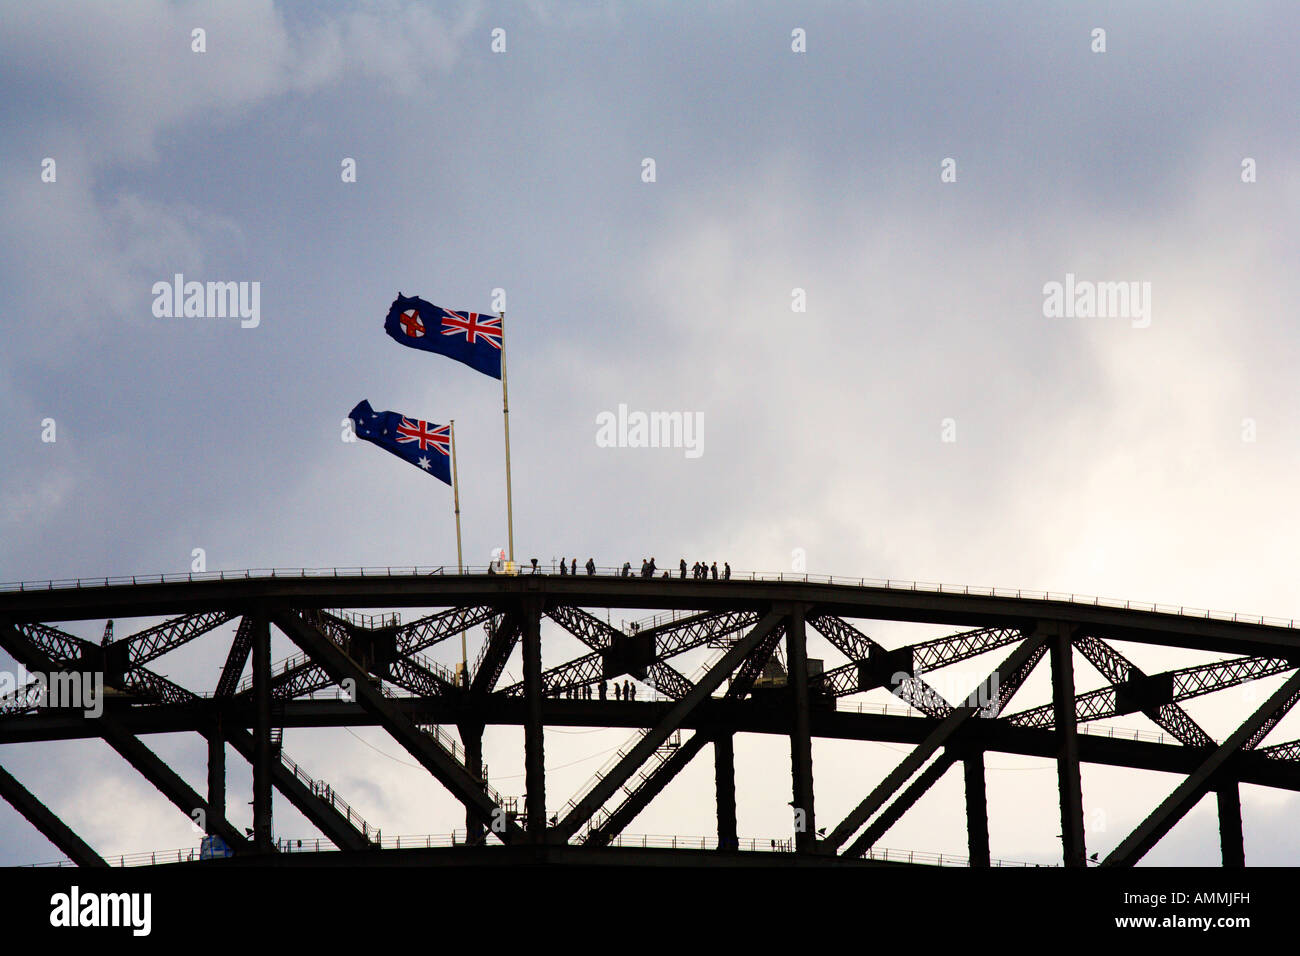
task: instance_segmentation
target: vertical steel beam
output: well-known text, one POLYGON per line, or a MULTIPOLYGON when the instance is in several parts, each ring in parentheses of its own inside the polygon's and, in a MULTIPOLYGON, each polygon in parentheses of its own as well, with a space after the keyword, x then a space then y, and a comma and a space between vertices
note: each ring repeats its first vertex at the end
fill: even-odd
POLYGON ((272 851, 272 792, 271 769, 272 755, 271 736, 272 705, 270 663, 270 631, 268 616, 259 608, 254 617, 252 645, 253 681, 252 691, 255 703, 253 786, 254 845, 257 852, 268 853, 272 851))
POLYGON ((1223 867, 1241 868, 1245 866, 1243 830, 1239 787, 1239 783, 1234 780, 1223 783, 1217 791, 1222 861, 1223 867))
MULTIPOLYGON (((483 777, 482 748, 482 737, 485 726, 481 723, 462 723, 458 727, 466 755, 466 770, 477 779, 483 777)), ((467 807, 466 812, 467 844, 474 845, 482 843, 486 835, 482 822, 478 815, 467 807)))
POLYGON ((226 818, 226 776, 225 741, 218 721, 216 726, 210 731, 207 738, 208 746, 208 812, 207 831, 210 835, 216 832, 213 828, 215 821, 226 818))
POLYGON ((543 685, 541 675, 542 668, 540 638, 541 604, 535 599, 527 599, 522 610, 522 648, 526 705, 525 722, 525 761, 527 828, 532 842, 544 843, 547 823, 546 810, 543 719, 542 714, 543 685))
POLYGON ((816 850, 816 828, 815 823, 806 644, 805 611, 803 605, 796 604, 791 608, 787 618, 786 641, 789 686, 791 690, 792 719, 790 739, 791 753, 793 806, 796 826, 795 843, 797 852, 810 853, 816 850))
POLYGON ((1057 745, 1057 764, 1064 865, 1068 867, 1086 867, 1086 858, 1074 688, 1071 635, 1067 625, 1057 625, 1050 640, 1054 719, 1057 745))
POLYGON ((991 864, 987 808, 987 798, 984 755, 982 750, 967 755, 963 760, 968 838, 969 866, 988 868, 991 864))
POLYGON ((718 836, 718 849, 736 851, 738 847, 734 759, 734 739, 732 733, 721 733, 714 741, 715 772, 718 836))

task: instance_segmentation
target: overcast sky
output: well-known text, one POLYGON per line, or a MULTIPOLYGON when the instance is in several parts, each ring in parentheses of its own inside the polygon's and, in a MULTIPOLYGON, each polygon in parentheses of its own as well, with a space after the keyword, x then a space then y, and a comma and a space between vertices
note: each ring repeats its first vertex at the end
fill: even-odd
MULTIPOLYGON (((1290 4, 805 4, 324 4, 0 3, 0 322, 0 581, 188 570, 200 548, 210 569, 455 563, 451 489, 372 446, 342 441, 341 420, 359 400, 457 428, 465 556, 476 564, 507 542, 499 384, 461 365, 398 346, 382 332, 385 312, 398 291, 460 310, 492 311, 494 289, 507 295, 516 550, 522 559, 727 560, 739 571, 789 571, 801 548, 810 572, 1057 590, 1300 618, 1294 489, 1300 458, 1294 370, 1300 362, 1296 12, 1290 4), (187 280, 259 282, 261 320, 155 316, 153 287, 180 272, 187 280), (701 450, 599 447, 596 417, 624 406, 702 418, 701 450), (1045 315, 1045 285, 1124 282, 1150 292, 1145 315, 1045 315)), ((185 819, 102 743, 3 747, 0 761, 104 854, 193 845, 185 819)), ((388 833, 444 833, 464 823, 456 804, 379 731, 288 732, 284 746, 388 833)), ((1060 858, 1052 763, 989 755, 993 856, 1041 863, 1060 858)), ((1166 775, 1084 767, 1090 852, 1111 850, 1178 782, 1166 775)), ((788 836, 788 743, 744 738, 738 745, 740 833, 763 838, 788 836)), ((907 750, 899 745, 816 743, 818 823, 833 825, 907 750)), ((712 758, 707 750, 630 829, 637 833, 713 834, 712 758)), ((880 845, 964 854, 960 772, 953 771, 880 845)), ((1300 861, 1292 794, 1243 788, 1247 862, 1300 861)), ((623 731, 548 732, 549 804, 560 806, 627 738, 623 731)), ((1147 863, 1218 864, 1216 817, 1208 799, 1147 856, 1147 863)), ((55 859, 59 853, 8 805, 0 805, 0 864, 55 859)), ((230 627, 157 668, 210 691, 230 627)), ((502 793, 523 793, 520 733, 489 730, 487 762, 502 793)), ((1250 711, 1245 693, 1188 707, 1221 740, 1250 711)), ((147 740, 201 786, 203 749, 193 736, 147 740)), ((231 755, 231 819, 246 825, 247 765, 231 755)), ((1148 670, 1200 662, 1206 656, 1124 648, 1148 670)), ((865 622, 863 628, 892 647, 938 631, 865 622)), ((311 826, 277 799, 277 835, 314 837, 311 826)), ((546 631, 548 667, 579 645, 546 631)), ((967 686, 998 663, 997 654, 966 664, 967 686)), ((1040 677, 1011 709, 1048 699, 1040 677)), ((1080 685, 1102 680, 1076 656, 1080 685)), ((1300 736, 1288 719, 1268 742, 1300 736)), ((1155 730, 1137 714, 1116 725, 1155 730)))

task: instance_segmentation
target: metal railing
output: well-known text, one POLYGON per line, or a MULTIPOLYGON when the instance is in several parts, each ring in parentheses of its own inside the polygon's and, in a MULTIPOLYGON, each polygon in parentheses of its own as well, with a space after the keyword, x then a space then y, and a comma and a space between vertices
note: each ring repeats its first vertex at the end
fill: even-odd
MULTIPOLYGON (((1295 619, 1205 609, 1188 606, 1107 598, 1070 592, 948 584, 891 579, 840 576, 797 572, 751 572, 732 574, 731 582, 708 580, 707 585, 723 587, 732 582, 751 581, 826 584, 840 586, 1067 603, 1296 629, 1295 619)), ((0 583, 0 591, 41 591, 95 587, 253 579, 358 577, 375 576, 443 576, 456 573, 447 571, 445 566, 397 566, 359 567, 325 568, 270 568, 209 572, 161 573, 0 583)), ((465 567, 464 575, 481 575, 490 573, 487 566, 465 567)), ((621 568, 598 567, 598 576, 620 576, 621 568)), ((516 573, 521 576, 533 573, 531 566, 522 566, 516 573)), ((550 574, 539 561, 537 574, 550 574)), ((630 580, 641 577, 634 568, 629 575, 630 580)), ((578 577, 585 576, 585 570, 580 567, 578 577)), ((706 584, 689 580, 693 584, 706 584)))
POLYGON ((366 821, 345 801, 337 793, 332 786, 316 780, 308 774, 281 749, 280 754, 281 762, 318 798, 323 800, 348 821, 349 824, 371 842, 371 833, 378 835, 378 831, 371 831, 366 821))
MULTIPOLYGON (((718 849, 718 838, 674 835, 637 835, 621 834, 610 841, 609 846, 628 848, 667 849, 712 851, 718 849)), ((959 854, 876 847, 867 851, 861 858, 874 861, 960 867, 969 867, 969 857, 959 854)), ((454 847, 466 844, 466 830, 460 829, 449 833, 377 837, 374 843, 384 850, 454 847)), ((136 852, 105 857, 105 862, 116 867, 141 866, 199 861, 199 849, 189 847, 173 850, 136 852)), ((338 852, 329 841, 314 837, 307 839, 280 838, 276 842, 276 850, 285 853, 315 853, 338 852)), ((777 839, 741 838, 735 848, 739 852, 792 853, 794 848, 791 838, 784 837, 777 839)), ((1045 864, 993 859, 991 865, 997 867, 1031 867, 1045 864)), ((70 867, 76 865, 65 858, 55 861, 27 864, 26 867, 70 867)))
MULTIPOLYGON (((296 654, 273 663, 270 668, 270 674, 273 678, 278 674, 284 674, 310 663, 314 663, 313 659, 304 652, 296 654)), ((250 674, 240 682, 235 691, 235 695, 248 693, 253 685, 254 677, 250 674)))
POLYGON ((330 614, 356 627, 371 630, 387 627, 399 626, 401 622, 400 614, 396 612, 373 614, 367 614, 345 609, 326 609, 326 613, 330 614))
POLYGON ((455 673, 448 667, 422 654, 415 653, 407 655, 408 659, 422 668, 438 677, 444 682, 453 686, 459 686, 455 673))
MULTIPOLYGON (((440 725, 416 721, 416 728, 428 736, 450 756, 463 766, 467 765, 467 756, 455 738, 442 730, 440 725)), ((475 778, 488 797, 498 806, 502 806, 502 797, 487 781, 487 764, 483 764, 481 775, 475 778)), ((381 694, 391 699, 401 699, 386 685, 380 685, 381 694)))
MULTIPOLYGON (((637 729, 624 744, 597 769, 559 811, 561 817, 566 817, 589 792, 609 774, 626 755, 639 744, 652 728, 646 727, 637 729)), ((614 793, 622 792, 626 798, 632 796, 671 755, 671 751, 660 746, 646 760, 614 793)), ((603 805, 592 816, 582 828, 583 835, 602 825, 610 815, 603 805)), ((722 654, 718 652, 709 656, 688 679, 694 683, 710 671, 722 654)), ((652 701, 673 701, 653 690, 652 701)))

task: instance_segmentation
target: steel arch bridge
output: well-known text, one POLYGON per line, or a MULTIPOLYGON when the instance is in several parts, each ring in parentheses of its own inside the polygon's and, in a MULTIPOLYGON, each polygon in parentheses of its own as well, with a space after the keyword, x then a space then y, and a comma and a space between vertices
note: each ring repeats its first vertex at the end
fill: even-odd
MULTIPOLYGON (((208 831, 235 851, 231 863, 611 863, 841 865, 863 863, 870 848, 955 764, 962 764, 970 865, 990 865, 984 754, 994 752, 1052 758, 1056 761, 1064 865, 1087 865, 1080 762, 1178 773, 1183 782, 1100 862, 1110 867, 1135 865, 1207 792, 1216 793, 1223 865, 1244 866, 1240 783, 1300 791, 1300 740, 1259 746, 1300 696, 1300 635, 1293 623, 1185 613, 1014 592, 801 580, 697 580, 590 575, 434 573, 268 574, 13 588, 0 591, 0 646, 22 666, 49 679, 102 677, 108 700, 101 716, 49 705, 44 685, 35 680, 0 700, 0 743, 103 739, 189 818, 199 809, 208 831), (429 850, 382 849, 370 824, 280 750, 283 728, 380 726, 466 808, 465 845, 429 850), (793 855, 742 852, 737 836, 733 738, 741 732, 789 737, 793 855), (717 850, 635 850, 613 845, 619 833, 709 744, 716 776, 717 850), (900 742, 913 748, 842 820, 817 820, 812 739, 900 742), (634 727, 640 736, 605 774, 548 817, 542 731, 549 726, 634 727), (215 689, 194 692, 158 674, 149 663, 233 621, 238 623, 215 689), (1276 675, 1286 679, 1221 742, 1208 735, 1181 706, 1189 699, 1276 675), (520 725, 524 735, 526 795, 521 813, 508 805, 483 776, 482 735, 487 725, 520 725), (272 788, 306 816, 340 852, 310 856, 278 853, 272 834, 272 788), (208 742, 207 793, 197 793, 141 738, 192 731, 208 742), (991 651, 1005 654, 976 698, 950 703, 927 683, 925 674, 991 651), (1228 654, 1226 660, 1147 675, 1111 645, 1116 641, 1228 654), (253 769, 253 826, 250 837, 226 820, 225 745, 247 758, 253 769), (487 636, 475 666, 460 677, 427 659, 422 652, 479 625, 487 636), (1079 724, 1131 713, 1145 714, 1175 743, 1080 734, 1079 724), (951 634, 888 650, 865 633, 869 621, 911 622, 960 628, 951 634), (914 708, 910 716, 836 710, 835 699, 875 688, 888 690, 914 708), (543 618, 582 642, 588 653, 542 668, 543 618), (660 700, 607 700, 580 691, 628 675, 657 690, 660 700), (1015 711, 1012 700, 1038 666, 1051 673, 1052 703, 1015 711), (670 611, 643 627, 615 628, 590 609, 670 611), (810 627, 844 656, 842 665, 810 669, 806 644, 810 627), (709 645, 721 656, 692 681, 673 664, 680 655, 709 645), (75 637, 56 623, 111 620, 100 645, 75 637), (1076 653, 1110 682, 1096 691, 1075 692, 1076 653), (283 633, 302 653, 272 666, 271 627, 283 633), (165 621, 112 640, 112 621, 160 617, 165 621), (523 681, 498 687, 514 648, 522 651, 523 681), (364 610, 438 607, 413 622, 364 610), (313 691, 345 687, 343 699, 317 699, 313 691), (785 663, 776 680, 771 662, 783 651, 785 663)), ((106 866, 105 859, 1 766, 0 793, 70 859, 81 866, 106 866)))

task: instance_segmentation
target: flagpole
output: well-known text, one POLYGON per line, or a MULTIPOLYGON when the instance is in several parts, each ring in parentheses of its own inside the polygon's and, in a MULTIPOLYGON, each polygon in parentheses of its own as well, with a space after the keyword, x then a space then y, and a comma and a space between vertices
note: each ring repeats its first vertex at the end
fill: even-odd
POLYGON ((509 432, 508 405, 508 394, 506 368, 504 320, 504 311, 499 311, 502 344, 501 353, 501 376, 503 388, 503 414, 505 443, 508 537, 509 559, 514 565, 512 499, 511 478, 511 466, 509 432))
MULTIPOLYGON (((449 428, 453 477, 454 502, 457 544, 458 574, 463 574, 462 543, 458 486, 458 476, 454 430, 454 420, 451 420, 449 428)), ((461 634, 462 652, 462 682, 468 682, 466 636, 463 630, 461 634)))

